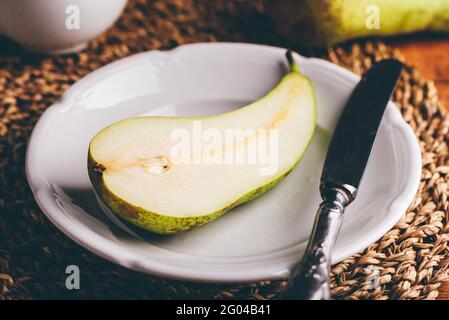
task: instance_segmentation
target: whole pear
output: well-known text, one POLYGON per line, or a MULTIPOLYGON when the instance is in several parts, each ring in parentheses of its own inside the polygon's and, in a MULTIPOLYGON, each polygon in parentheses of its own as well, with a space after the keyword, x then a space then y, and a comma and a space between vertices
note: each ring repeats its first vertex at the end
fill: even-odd
POLYGON ((267 12, 272 15, 278 29, 281 34, 298 45, 309 47, 329 46, 352 39, 369 36, 388 36, 423 31, 449 32, 449 0, 444 0, 265 0, 267 12))

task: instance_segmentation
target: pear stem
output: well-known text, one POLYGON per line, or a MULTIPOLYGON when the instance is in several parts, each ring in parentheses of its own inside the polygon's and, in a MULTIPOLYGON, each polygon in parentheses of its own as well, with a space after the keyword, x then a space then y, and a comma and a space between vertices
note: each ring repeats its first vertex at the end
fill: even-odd
POLYGON ((286 57, 290 68, 290 72, 295 73, 300 73, 299 68, 299 67, 295 61, 293 57, 293 53, 292 50, 288 50, 286 53, 286 57))

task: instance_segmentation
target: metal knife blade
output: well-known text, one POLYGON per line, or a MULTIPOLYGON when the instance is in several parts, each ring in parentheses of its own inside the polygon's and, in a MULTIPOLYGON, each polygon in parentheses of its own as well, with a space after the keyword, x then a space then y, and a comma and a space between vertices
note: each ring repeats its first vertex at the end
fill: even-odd
POLYGON ((393 59, 381 61, 365 73, 350 97, 340 117, 328 150, 321 178, 320 191, 325 192, 327 188, 334 186, 349 187, 354 194, 359 185, 369 158, 374 140, 387 104, 390 98, 403 66, 401 62, 393 59))
POLYGON ((302 260, 293 268, 287 289, 280 298, 293 299, 330 299, 329 276, 333 248, 342 223, 345 207, 354 200, 360 183, 386 106, 401 72, 403 66, 399 61, 390 59, 381 61, 364 74, 348 101, 341 115, 329 147, 321 177, 320 192, 323 200, 318 209, 309 242, 302 260))

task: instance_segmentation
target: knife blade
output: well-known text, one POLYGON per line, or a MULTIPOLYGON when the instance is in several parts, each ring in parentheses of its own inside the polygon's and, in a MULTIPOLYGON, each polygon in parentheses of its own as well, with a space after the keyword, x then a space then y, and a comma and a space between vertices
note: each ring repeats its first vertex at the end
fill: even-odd
POLYGON ((325 191, 328 185, 348 185, 357 190, 362 178, 372 147, 378 129, 386 106, 392 93, 403 66, 398 60, 389 59, 380 62, 366 72, 352 93, 340 117, 329 147, 322 173, 320 189, 325 191))
POLYGON ((339 119, 328 150, 320 182, 320 193, 323 200, 319 207, 306 251, 301 261, 294 267, 286 290, 280 297, 286 299, 330 299, 329 278, 332 251, 343 220, 344 210, 355 198, 367 164, 377 132, 387 104, 394 89, 403 67, 402 63, 393 59, 381 60, 364 74, 351 95, 339 119))

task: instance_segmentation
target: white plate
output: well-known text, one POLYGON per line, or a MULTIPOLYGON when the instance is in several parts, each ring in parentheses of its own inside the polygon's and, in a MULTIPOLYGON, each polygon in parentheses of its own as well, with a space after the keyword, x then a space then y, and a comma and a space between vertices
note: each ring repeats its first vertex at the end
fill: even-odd
MULTIPOLYGON (((326 61, 295 56, 303 72, 311 78, 316 91, 318 106, 318 129, 304 159, 280 185, 257 200, 237 208, 198 230, 171 237, 149 236, 144 240, 133 237, 111 223, 97 203, 88 177, 86 165, 88 143, 97 131, 119 119, 140 115, 156 115, 187 116, 220 113, 236 108, 260 97, 278 82, 285 69, 284 49, 258 45, 221 43, 187 45, 168 52, 146 52, 118 61, 96 71, 79 81, 62 97, 61 101, 48 109, 35 127, 28 147, 26 165, 28 179, 38 204, 53 223, 68 236, 91 251, 109 260, 132 269, 164 277, 197 281, 231 282, 281 278, 288 275, 289 269, 302 255, 311 229, 314 216, 320 202, 318 186, 328 141, 344 104, 359 78, 355 75, 326 61)), ((333 261, 337 262, 365 248, 378 239, 395 224, 410 204, 418 187, 421 171, 420 151, 415 136, 394 105, 390 102, 384 116, 358 197, 347 209, 343 226, 333 256, 333 261)))

